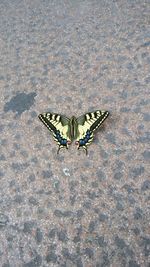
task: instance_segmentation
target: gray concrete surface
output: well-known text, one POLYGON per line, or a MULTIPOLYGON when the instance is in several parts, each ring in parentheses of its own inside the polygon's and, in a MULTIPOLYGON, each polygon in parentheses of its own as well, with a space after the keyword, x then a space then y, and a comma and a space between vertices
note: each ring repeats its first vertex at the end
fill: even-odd
POLYGON ((1 118, 0 125, 1 135, 0 190, 0 267, 50 267, 54 266, 67 267, 103 267, 107 266, 116 267, 124 266, 130 267, 149 266, 149 211, 148 207, 150 186, 149 173, 149 161, 150 155, 149 146, 149 123, 150 117, 148 107, 149 103, 150 77, 150 2, 134 0, 109 1, 95 0, 91 1, 13 0, 0 0, 0 102, 1 118), (88 157, 83 151, 78 152, 73 144, 69 151, 61 151, 60 156, 56 153, 57 147, 48 131, 37 118, 39 113, 49 111, 78 116, 84 113, 96 109, 109 110, 111 114, 99 131, 90 147, 88 157))

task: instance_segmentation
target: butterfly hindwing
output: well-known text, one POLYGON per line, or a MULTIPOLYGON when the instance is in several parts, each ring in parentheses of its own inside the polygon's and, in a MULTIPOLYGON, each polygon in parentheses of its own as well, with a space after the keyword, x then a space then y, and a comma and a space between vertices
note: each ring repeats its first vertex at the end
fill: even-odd
POLYGON ((68 144, 70 144, 69 131, 69 119, 66 117, 62 115, 51 113, 47 112, 39 115, 39 118, 50 131, 52 132, 54 140, 56 141, 59 146, 58 152, 61 148, 68 148, 68 144))
POLYGON ((78 149, 83 148, 87 151, 87 146, 92 142, 94 135, 95 129, 96 131, 107 117, 108 117, 109 113, 108 111, 104 111, 98 110, 94 112, 85 113, 87 114, 83 115, 77 119, 78 124, 77 139, 78 145, 78 149))

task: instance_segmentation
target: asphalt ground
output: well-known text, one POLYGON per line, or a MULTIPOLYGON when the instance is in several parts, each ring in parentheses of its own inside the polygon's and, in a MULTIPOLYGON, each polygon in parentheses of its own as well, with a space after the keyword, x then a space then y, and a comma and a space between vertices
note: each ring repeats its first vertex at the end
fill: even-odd
POLYGON ((0 114, 1 148, 0 163, 0 267, 50 267, 54 266, 67 267, 148 267, 150 250, 149 227, 149 209, 150 175, 149 124, 150 118, 149 107, 150 77, 150 1, 109 1, 87 0, 83 1, 13 0, 0 0, 0 114), (73 143, 68 151, 64 149, 57 155, 57 146, 48 130, 38 119, 38 114, 48 111, 77 117, 89 111, 93 111, 98 109, 110 111, 110 115, 95 135, 94 142, 89 146, 87 157, 84 151, 78 151, 73 143))

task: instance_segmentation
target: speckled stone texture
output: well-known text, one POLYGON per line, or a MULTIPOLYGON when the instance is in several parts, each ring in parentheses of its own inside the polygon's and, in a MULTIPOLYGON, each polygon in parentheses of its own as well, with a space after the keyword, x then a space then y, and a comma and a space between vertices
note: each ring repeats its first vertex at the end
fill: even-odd
POLYGON ((0 124, 1 138, 0 171, 0 267, 113 267, 149 267, 150 244, 149 233, 149 200, 150 184, 149 175, 150 171, 149 128, 150 114, 148 108, 149 104, 150 80, 150 1, 127 0, 116 1, 100 0, 75 0, 69 1, 55 0, 0 0, 0 102, 1 117, 0 124), (46 127, 38 120, 38 114, 47 111, 57 112, 69 116, 77 116, 98 109, 108 110, 110 115, 96 135, 87 155, 82 151, 77 151, 74 144, 68 150, 63 150, 57 156, 57 146, 46 127))

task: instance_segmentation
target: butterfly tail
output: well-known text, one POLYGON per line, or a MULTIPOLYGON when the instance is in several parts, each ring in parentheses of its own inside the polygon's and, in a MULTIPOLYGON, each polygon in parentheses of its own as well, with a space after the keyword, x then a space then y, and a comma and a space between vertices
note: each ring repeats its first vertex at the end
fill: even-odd
POLYGON ((66 146, 59 145, 57 152, 58 155, 59 153, 59 152, 62 148, 66 148, 68 151, 68 147, 66 146))
POLYGON ((85 150, 86 154, 87 156, 88 154, 87 146, 84 146, 80 147, 79 145, 78 150, 83 149, 85 150))

